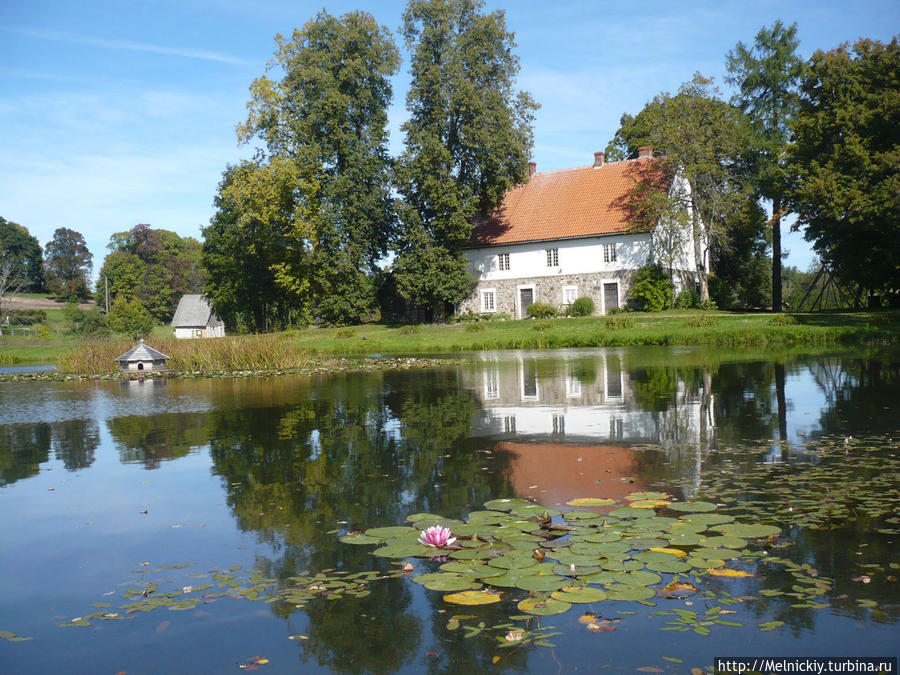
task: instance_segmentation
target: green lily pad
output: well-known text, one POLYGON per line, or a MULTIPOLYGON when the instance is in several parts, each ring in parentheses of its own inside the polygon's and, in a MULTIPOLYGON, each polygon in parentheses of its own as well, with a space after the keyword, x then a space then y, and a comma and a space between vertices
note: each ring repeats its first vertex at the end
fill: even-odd
POLYGON ((684 559, 684 562, 696 569, 705 569, 721 567, 725 565, 725 561, 721 559, 707 559, 691 556, 684 559))
POLYGON ((693 532, 678 532, 674 533, 670 533, 667 537, 670 546, 679 546, 683 547, 688 546, 695 546, 701 543, 705 538, 700 534, 693 532))
POLYGON ((588 587, 565 587, 550 594, 552 599, 571 604, 582 603, 591 603, 600 602, 606 600, 608 595, 605 591, 594 587, 586 586, 588 587))
POLYGON ((655 591, 645 586, 628 585, 619 583, 612 583, 605 586, 608 593, 608 600, 627 601, 638 601, 648 599, 655 595, 655 591))
POLYGON ((487 509, 494 511, 510 512, 515 507, 529 505, 532 503, 522 498, 505 498, 503 499, 496 499, 485 502, 483 506, 487 509))
POLYGON ((437 525, 443 527, 453 530, 457 527, 463 525, 462 521, 455 519, 445 518, 437 516, 422 518, 414 522, 413 525, 417 530, 423 530, 437 525))
POLYGON ((649 538, 640 538, 636 539, 628 540, 632 550, 647 550, 653 548, 659 548, 667 546, 669 542, 667 539, 649 538))
POLYGON ((659 492, 634 492, 625 496, 625 500, 630 502, 646 500, 667 500, 671 499, 671 496, 665 493, 659 492))
POLYGON ((615 573, 614 578, 615 582, 625 584, 631 586, 651 586, 661 582, 663 578, 658 574, 644 570, 636 570, 627 572, 615 573))
POLYGON ((623 535, 620 531, 612 530, 603 530, 605 531, 593 532, 582 536, 581 540, 592 543, 607 543, 622 540, 623 535))
POLYGON ((475 590, 480 589, 483 585, 470 579, 451 574, 428 574, 412 580, 423 584, 426 588, 430 590, 450 592, 454 591, 475 590), (425 581, 418 582, 420 578, 425 578, 425 581))
POLYGON ((366 534, 358 533, 340 537, 339 541, 343 543, 361 545, 366 545, 379 544, 383 542, 382 538, 370 536, 366 534))
POLYGON ((704 512, 711 512, 717 510, 716 504, 709 502, 698 501, 696 502, 674 502, 668 505, 668 509, 680 512, 689 512, 693 513, 704 512))
POLYGON ((468 514, 466 522, 470 524, 485 525, 495 525, 504 522, 508 519, 508 516, 501 512, 495 511, 474 511, 468 514))
POLYGON ((564 578, 552 573, 552 575, 536 575, 524 576, 518 581, 517 586, 519 589, 535 592, 539 592, 556 591, 572 583, 570 579, 564 578))
POLYGON ((528 598, 519 602, 517 606, 519 610, 528 614, 543 616, 561 614, 572 608, 570 603, 550 598, 528 598))
POLYGON ((672 558, 672 556, 668 556, 669 560, 665 561, 653 561, 646 563, 645 568, 651 571, 665 573, 682 573, 690 570, 691 566, 682 560, 672 558))
POLYGON ((496 572, 501 575, 503 570, 497 570, 483 563, 475 561, 467 562, 461 562, 453 560, 442 564, 439 569, 443 571, 458 574, 462 576, 476 577, 480 574, 487 572, 496 572))
POLYGON ((780 528, 768 525, 758 524, 727 523, 729 524, 716 525, 709 528, 727 536, 747 538, 756 538, 767 537, 780 534, 780 528))
POLYGON ((515 516, 522 518, 531 518, 546 515, 551 517, 561 515, 561 511, 536 504, 526 504, 528 505, 514 507, 510 513, 515 516))
POLYGON ((411 542, 412 543, 405 543, 389 544, 373 551, 373 555, 381 557, 396 559, 410 557, 418 557, 436 555, 439 550, 432 547, 427 547, 420 544, 411 542))
POLYGON ((383 539, 393 538, 405 535, 410 535, 414 534, 418 538, 418 533, 414 528, 403 526, 391 526, 387 527, 370 528, 365 531, 365 536, 385 540, 383 539))
POLYGON ((728 515, 716 513, 686 513, 682 516, 682 520, 691 523, 702 523, 708 526, 718 524, 728 523, 734 521, 734 517, 728 515))
POLYGON ((582 511, 576 510, 574 511, 570 511, 563 513, 564 519, 568 522, 575 522, 599 520, 604 517, 602 513, 591 511, 582 511))
POLYGON ((522 569, 532 567, 539 564, 537 560, 531 555, 521 553, 511 552, 499 557, 491 559, 488 564, 493 567, 504 569, 522 569))
POLYGON ((614 516, 621 519, 629 519, 640 518, 638 519, 650 518, 655 515, 654 511, 650 509, 627 507, 621 507, 611 511, 610 515, 614 516))
POLYGON ((554 572, 562 576, 569 576, 582 577, 602 571, 602 567, 598 565, 594 566, 589 566, 575 567, 574 576, 570 565, 559 564, 553 567, 554 572))
POLYGON ((747 546, 747 540, 739 537, 729 536, 711 536, 713 537, 708 537, 701 541, 700 545, 706 548, 717 548, 742 549, 747 546))
POLYGON ((585 507, 594 507, 615 504, 615 500, 607 498, 578 498, 566 502, 567 505, 585 507))

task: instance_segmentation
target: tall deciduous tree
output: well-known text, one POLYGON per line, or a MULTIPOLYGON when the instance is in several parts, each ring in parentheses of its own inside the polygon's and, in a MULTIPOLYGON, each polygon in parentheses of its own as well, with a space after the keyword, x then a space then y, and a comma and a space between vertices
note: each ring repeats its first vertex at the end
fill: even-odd
POLYGON ((314 191, 297 196, 308 213, 304 220, 312 229, 302 235, 303 261, 285 260, 278 268, 279 284, 305 296, 315 317, 327 323, 356 323, 375 306, 375 289, 372 281, 377 262, 386 255, 394 220, 391 162, 387 152, 387 109, 392 99, 391 77, 399 67, 399 54, 388 29, 379 26, 371 15, 354 11, 337 19, 323 11, 289 39, 277 36, 278 50, 270 66, 284 74, 279 81, 263 76, 252 83, 248 120, 237 128, 241 142, 257 137, 265 143, 265 161, 290 160, 297 165, 297 178, 314 191))
POLYGON ((414 304, 432 306, 440 318, 445 303, 461 301, 472 287, 461 248, 471 239, 474 218, 498 207, 508 189, 525 180, 533 140, 532 123, 536 105, 529 94, 513 89, 520 62, 514 54, 514 35, 506 29, 503 12, 484 13, 482 0, 410 0, 404 13, 402 31, 411 56, 412 84, 406 99, 410 117, 403 127, 406 149, 399 160, 398 183, 404 201, 399 213, 400 227, 394 271, 400 293, 414 304))
POLYGON ((66 228, 57 228, 52 239, 45 247, 44 273, 48 290, 60 297, 86 299, 89 295, 89 277, 92 267, 92 256, 83 237, 79 232, 66 228))
POLYGON ((23 226, 0 217, 0 255, 11 264, 16 275, 20 280, 24 288, 33 292, 44 290, 43 265, 43 254, 38 240, 23 226))
POLYGON ((786 27, 781 21, 776 21, 771 28, 764 27, 757 33, 754 45, 749 47, 740 42, 727 55, 728 81, 739 89, 732 100, 747 116, 753 132, 749 151, 750 165, 754 184, 763 197, 772 201, 772 310, 779 313, 782 308, 782 285, 781 222, 788 183, 786 171, 787 156, 786 150, 790 137, 790 125, 796 113, 798 100, 797 91, 804 65, 797 53, 798 41, 796 23, 786 27))
POLYGON ((855 282, 873 292, 900 290, 900 266, 897 252, 900 239, 900 46, 896 37, 886 44, 866 39, 827 52, 817 51, 812 57, 801 87, 801 100, 795 123, 795 137, 791 151, 790 172, 796 178, 789 195, 789 203, 806 229, 805 237, 812 242, 815 250, 845 280, 855 282))
POLYGON ((677 94, 662 93, 651 100, 637 116, 623 115, 621 126, 610 145, 616 156, 635 157, 639 146, 652 146, 662 165, 671 175, 683 177, 685 181, 675 181, 668 195, 666 205, 656 204, 656 210, 686 214, 690 227, 694 261, 697 268, 701 301, 708 300, 709 247, 718 245, 723 233, 726 219, 738 206, 742 192, 738 167, 743 145, 742 117, 739 111, 720 99, 711 79, 696 74, 691 81, 681 86, 677 94))

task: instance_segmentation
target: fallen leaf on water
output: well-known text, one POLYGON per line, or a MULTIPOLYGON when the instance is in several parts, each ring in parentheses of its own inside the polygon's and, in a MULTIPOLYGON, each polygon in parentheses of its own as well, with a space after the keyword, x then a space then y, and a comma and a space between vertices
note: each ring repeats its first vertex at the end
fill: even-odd
POLYGON ((492 663, 495 664, 497 664, 500 660, 501 657, 499 655, 495 655, 492 659, 492 663))
POLYGON ((679 558, 686 557, 687 553, 683 551, 676 549, 660 547, 652 547, 649 551, 663 553, 673 555, 679 558))
POLYGON ((583 615, 579 618, 579 622, 583 624, 590 624, 595 622, 596 618, 593 614, 588 612, 583 615))
POLYGON ((650 666, 643 666, 645 667, 640 667, 635 670, 642 672, 656 673, 660 673, 665 672, 661 669, 656 667, 650 666))

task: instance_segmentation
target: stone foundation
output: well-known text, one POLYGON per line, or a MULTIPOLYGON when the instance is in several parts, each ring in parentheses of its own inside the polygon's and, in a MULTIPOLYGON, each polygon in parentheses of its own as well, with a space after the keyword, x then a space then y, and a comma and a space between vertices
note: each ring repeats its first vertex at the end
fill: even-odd
POLYGON ((457 310, 458 314, 481 313, 481 290, 486 289, 495 289, 495 312, 509 315, 513 318, 521 318, 518 305, 519 287, 531 285, 534 289, 534 302, 549 304, 559 309, 563 309, 563 286, 577 286, 577 297, 590 296, 593 300, 596 314, 601 314, 604 308, 603 297, 603 284, 617 282, 619 286, 618 292, 619 306, 623 307, 627 305, 633 270, 620 270, 612 272, 576 274, 479 281, 468 298, 459 304, 457 310))

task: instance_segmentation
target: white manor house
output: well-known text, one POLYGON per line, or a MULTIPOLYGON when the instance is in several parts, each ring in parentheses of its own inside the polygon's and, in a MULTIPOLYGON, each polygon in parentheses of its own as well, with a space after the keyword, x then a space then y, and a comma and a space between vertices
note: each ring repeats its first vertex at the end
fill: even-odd
MULTIPOLYGON (((478 281, 469 297, 457 306, 456 313, 504 313, 514 318, 525 318, 530 304, 540 302, 564 309, 582 295, 593 298, 596 313, 604 314, 627 303, 632 276, 637 269, 655 260, 653 246, 659 246, 665 234, 659 223, 653 231, 636 229, 629 221, 629 196, 644 168, 655 162, 651 148, 640 148, 638 159, 608 163, 603 152, 596 152, 593 166, 539 173, 531 162, 528 181, 508 192, 500 209, 490 218, 477 223, 472 242, 465 251, 469 261, 469 271, 478 281)), ((677 291, 696 280, 697 274, 690 231, 685 231, 673 267, 677 291)), ((677 175, 658 189, 688 191, 687 181, 677 175)))

